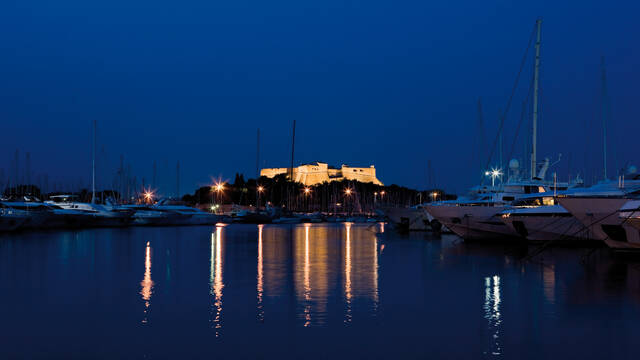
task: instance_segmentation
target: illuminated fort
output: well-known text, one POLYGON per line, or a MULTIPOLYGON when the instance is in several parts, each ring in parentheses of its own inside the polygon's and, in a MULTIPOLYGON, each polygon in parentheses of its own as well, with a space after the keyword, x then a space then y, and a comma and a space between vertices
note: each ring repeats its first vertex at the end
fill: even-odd
MULTIPOLYGON (((319 184, 326 182, 348 180, 357 181, 365 183, 373 183, 377 185, 384 185, 376 178, 376 171, 374 166, 366 167, 351 167, 343 164, 340 169, 329 166, 325 163, 318 162, 311 164, 303 164, 293 169, 293 180, 308 186, 319 184)), ((271 178, 281 174, 289 174, 289 168, 267 168, 261 170, 260 175, 271 178)))

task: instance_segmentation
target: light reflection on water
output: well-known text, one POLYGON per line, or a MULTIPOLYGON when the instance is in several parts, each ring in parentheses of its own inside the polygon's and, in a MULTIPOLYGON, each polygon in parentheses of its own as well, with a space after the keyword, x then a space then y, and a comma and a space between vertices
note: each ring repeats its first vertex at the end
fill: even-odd
POLYGON ((488 323, 487 328, 489 333, 488 342, 489 340, 488 348, 485 352, 486 355, 500 356, 502 352, 502 348, 500 342, 502 319, 500 309, 501 298, 500 287, 500 277, 496 275, 491 277, 485 277, 485 291, 484 316, 488 323))
POLYGON ((452 236, 437 237, 426 233, 399 234, 381 224, 338 224, 298 225, 233 225, 222 227, 101 229, 73 232, 21 234, 14 236, 0 236, 0 288, 2 296, 0 336, 5 339, 0 350, 0 358, 29 358, 36 353, 23 353, 34 340, 52 357, 121 358, 154 357, 197 358, 213 356, 244 358, 323 358, 334 357, 371 358, 419 358, 439 354, 451 358, 510 357, 526 353, 528 358, 587 357, 597 354, 622 359, 638 348, 634 330, 640 322, 640 268, 637 263, 618 261, 602 250, 583 260, 584 250, 554 249, 527 263, 527 249, 465 243, 452 236), (581 343, 567 357, 565 343, 581 343), (108 348, 99 333, 112 333, 108 348), (184 345, 171 354, 172 342, 184 345))
POLYGON ((148 312, 149 312, 151 296, 152 296, 154 283, 151 277, 151 248, 149 240, 146 245, 145 256, 145 270, 143 279, 140 284, 141 286, 140 294, 145 302, 144 317, 142 323, 146 324, 148 321, 148 312))
POLYGON ((258 321, 263 322, 264 320, 263 296, 264 290, 264 272, 263 249, 263 231, 264 225, 259 223, 258 228, 258 240, 257 271, 257 283, 256 287, 257 295, 257 317, 258 321))
POLYGON ((348 222, 344 224, 346 229, 345 252, 345 259, 344 276, 345 280, 344 291, 344 295, 346 303, 346 312, 344 322, 349 324, 352 320, 351 308, 352 296, 351 271, 351 241, 350 237, 351 227, 351 223, 348 222))
POLYGON ((223 279, 222 236, 224 226, 216 226, 215 232, 211 234, 211 254, 210 261, 211 265, 210 274, 210 293, 213 297, 213 317, 212 321, 216 337, 220 337, 222 326, 222 301, 224 284, 223 279))

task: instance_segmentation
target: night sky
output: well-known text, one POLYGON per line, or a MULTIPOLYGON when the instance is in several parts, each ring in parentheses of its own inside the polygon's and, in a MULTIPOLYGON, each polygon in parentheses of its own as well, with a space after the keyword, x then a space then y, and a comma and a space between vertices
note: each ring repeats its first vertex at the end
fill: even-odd
MULTIPOLYGON (((31 153, 32 178, 45 173, 54 181, 89 184, 91 167, 91 121, 98 120, 98 184, 109 184, 123 154, 137 176, 151 182, 153 160, 157 161, 160 193, 170 194, 175 191, 175 163, 181 161, 181 193, 190 192, 218 177, 232 181, 236 172, 255 176, 257 127, 261 130, 261 167, 287 167, 290 161, 291 121, 297 119, 296 163, 319 160, 335 165, 367 166, 374 164, 383 183, 427 188, 427 161, 431 159, 436 185, 458 193, 479 182, 480 172, 477 102, 481 96, 487 143, 494 139, 500 110, 504 109, 537 17, 543 17, 539 157, 557 158, 562 152, 562 161, 553 168, 563 180, 579 171, 590 180, 602 174, 601 87, 600 57, 606 56, 610 110, 608 114, 609 173, 629 162, 638 165, 640 50, 638 44, 640 3, 632 1, 434 1, 119 1, 42 1, 4 0, 0 6, 0 116, 2 120, 1 165, 4 180, 11 172, 14 153, 19 148, 21 172, 26 151, 31 153)), ((531 119, 523 123, 517 143, 511 146, 531 79, 533 57, 531 52, 506 122, 504 158, 514 147, 514 156, 522 160, 531 119)))

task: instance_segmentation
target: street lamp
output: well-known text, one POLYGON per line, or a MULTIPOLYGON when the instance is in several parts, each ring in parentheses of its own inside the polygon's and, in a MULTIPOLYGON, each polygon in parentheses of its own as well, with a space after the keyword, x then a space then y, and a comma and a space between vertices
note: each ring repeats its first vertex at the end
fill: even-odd
POLYGON ((260 199, 261 195, 264 191, 265 190, 263 186, 262 187, 261 185, 257 187, 257 204, 256 209, 259 210, 260 204, 260 199))
POLYGON ((147 189, 144 193, 144 197, 145 203, 151 203, 153 199, 153 195, 154 195, 152 191, 148 190, 147 189))

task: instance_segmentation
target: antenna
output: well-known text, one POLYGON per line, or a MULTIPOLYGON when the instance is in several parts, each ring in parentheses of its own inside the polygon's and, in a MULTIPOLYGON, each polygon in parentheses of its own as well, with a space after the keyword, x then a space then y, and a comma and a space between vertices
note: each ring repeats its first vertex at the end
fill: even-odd
POLYGON ((534 82, 533 105, 532 137, 532 145, 531 168, 531 177, 532 179, 536 177, 537 147, 537 131, 538 109, 539 78, 540 58, 541 29, 542 19, 536 19, 537 34, 535 48, 534 82))
POLYGON ((603 132, 603 171, 604 179, 607 180, 607 146, 606 111, 607 93, 606 82, 606 78, 605 57, 602 55, 601 60, 602 97, 601 112, 603 132))
POLYGON ((93 120, 93 134, 92 155, 92 196, 91 203, 94 204, 95 202, 95 166, 96 144, 96 120, 93 120))

